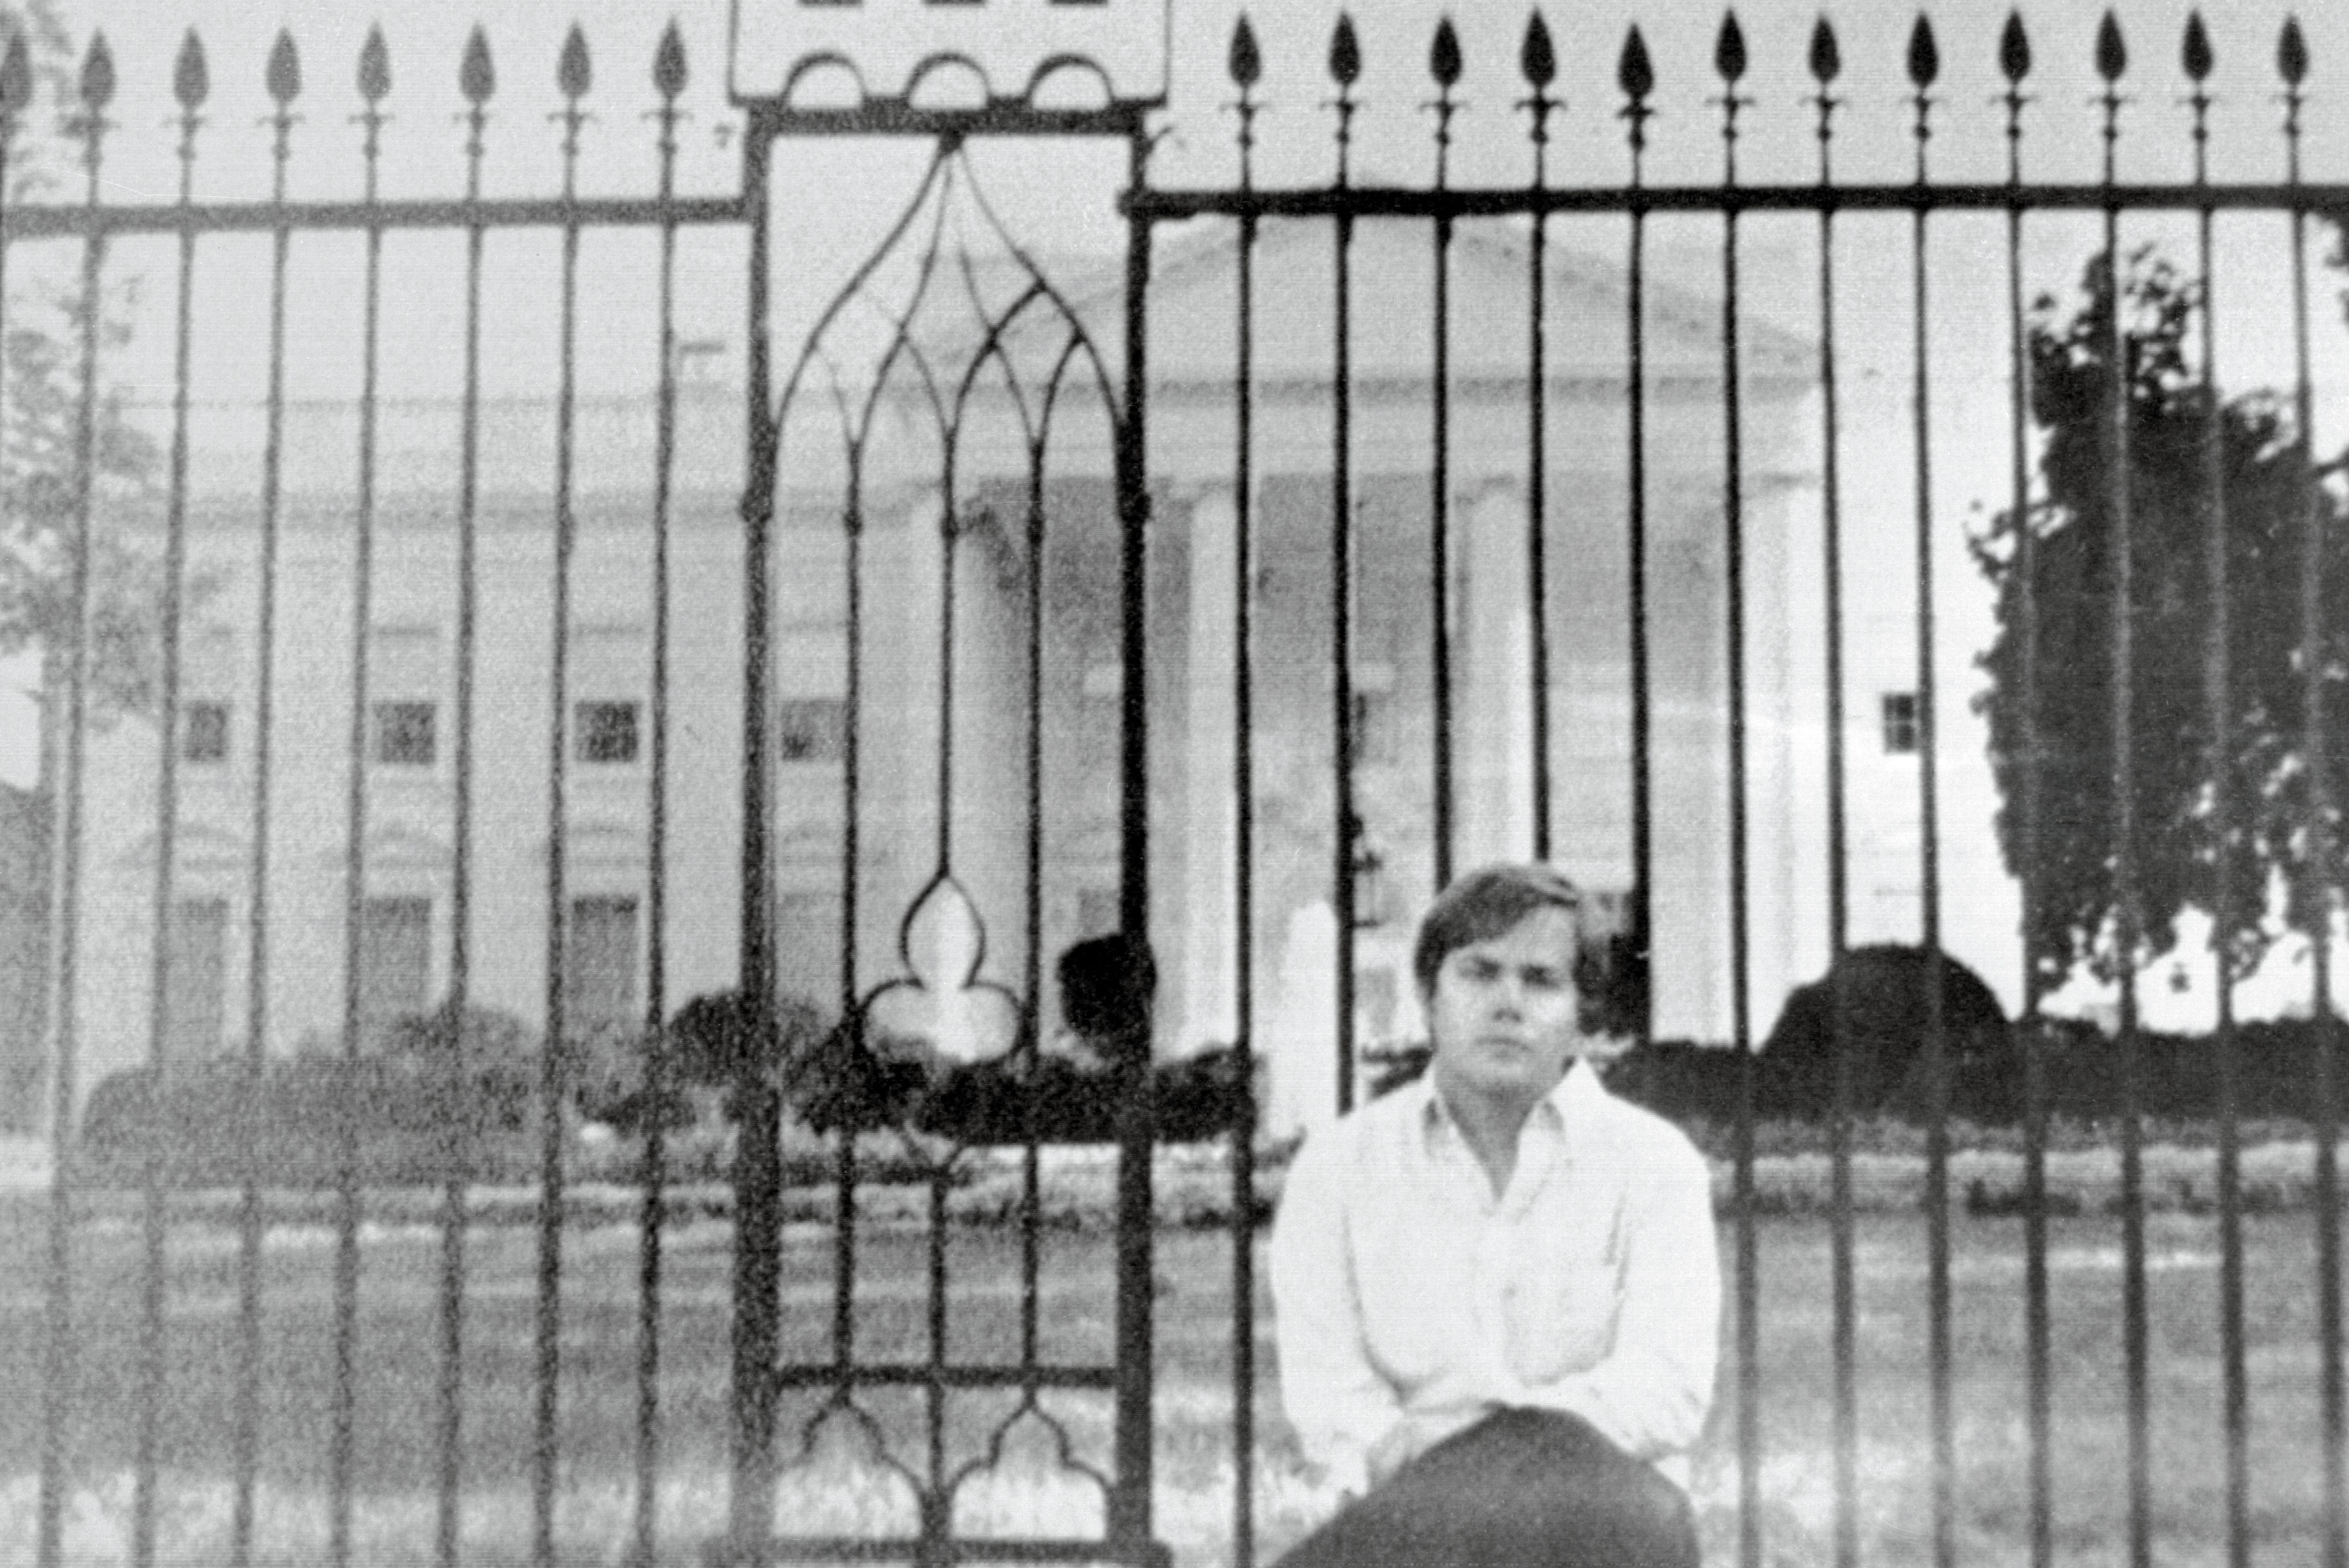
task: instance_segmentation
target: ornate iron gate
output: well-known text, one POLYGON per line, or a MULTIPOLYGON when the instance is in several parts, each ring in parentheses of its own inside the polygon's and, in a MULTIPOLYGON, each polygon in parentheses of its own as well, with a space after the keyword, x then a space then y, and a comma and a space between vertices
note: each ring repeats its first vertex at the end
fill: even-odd
MULTIPOLYGON (((1134 965, 1149 969, 1143 309, 1149 227, 1132 222, 1123 275, 1123 345, 1105 355, 1061 292, 988 209, 964 149, 984 137, 1107 139, 1124 145, 1131 184, 1143 181, 1150 109, 1164 102, 1164 7, 1111 4, 1047 16, 1038 36, 986 11, 889 15, 854 7, 737 15, 738 72, 758 55, 761 23, 775 52, 758 60, 773 96, 749 99, 744 186, 750 206, 750 476, 744 506, 750 580, 765 583, 763 524, 774 518, 784 444, 811 403, 831 402, 840 448, 847 669, 839 968, 843 1023, 832 1060, 854 1074, 910 1040, 979 1066, 961 1082, 1006 1089, 993 1122, 876 1100, 848 1129, 921 1124, 944 1148, 928 1189, 926 1359, 868 1362, 854 1349, 856 1141, 840 1139, 832 1354, 800 1363, 778 1352, 779 1162, 764 1141, 746 1140, 737 1186, 736 1460, 730 1561, 783 1557, 1165 1562, 1153 1532, 1153 1086, 1150 986, 1126 994, 1134 965), (1105 1051, 1096 1087, 1115 1113, 1092 1130, 1116 1138, 1114 1356, 1106 1363, 1050 1363, 1040 1349, 1040 1139, 1071 1136, 1040 1121, 1046 917, 1044 698, 1048 451, 1074 396, 1104 425, 1112 454, 1119 618, 1117 924, 1128 945, 1095 949, 1109 995, 1086 1024, 1085 977, 1061 969, 1063 1020, 1105 1051), (936 854, 901 912, 895 971, 867 987, 859 970, 861 725, 866 658, 864 553, 874 481, 901 399, 936 441, 927 488, 937 536, 936 854), (957 750, 959 558, 994 514, 966 501, 973 469, 1007 466, 1024 567, 1023 784, 996 797, 1022 836, 1017 893, 994 906, 1022 912, 1022 973, 1013 988, 987 978, 988 912, 957 864, 957 826, 974 826, 964 801, 988 786, 957 750), (927 171, 878 248, 828 305, 777 384, 766 337, 771 150, 791 138, 915 137, 933 148, 927 171), (951 1163, 966 1143, 1024 1143, 1019 1353, 992 1366, 949 1359, 947 1193, 951 1163), (877 1469, 901 1477, 915 1501, 903 1535, 815 1535, 775 1508, 776 1395, 798 1387, 825 1392, 798 1438, 801 1466, 862 1447, 863 1459, 812 1477, 823 1490, 877 1469), (958 1502, 1024 1423, 1049 1440, 1054 1466, 1099 1488, 1106 1504, 1097 1533, 976 1537, 964 1532, 958 1502), (1115 1409, 1109 1475, 1074 1460, 1068 1433, 1039 1400, 1048 1390, 1108 1390, 1115 1409), (952 1467, 947 1444, 947 1402, 999 1388, 1019 1396, 979 1457, 952 1467), (903 300, 885 304, 881 356, 871 372, 833 347, 845 315, 876 297, 893 259, 912 266, 903 300), (862 1391, 919 1388, 924 1461, 907 1468, 857 1401, 862 1391), (1008 451, 986 452, 968 428, 991 389, 1017 422, 1008 451), (797 108, 826 71, 854 75, 850 107, 797 108), (1056 76, 1084 77, 1089 108, 1047 109, 1056 76), (1000 247, 990 259, 947 232, 957 211, 1000 247), (965 334, 926 320, 959 285, 965 334), (977 273, 988 258, 1009 270, 989 297, 977 273)), ((767 824, 763 692, 749 677, 745 821, 767 824)), ((771 849, 745 837, 745 909, 770 909, 771 849)), ((743 955, 746 993, 774 996, 771 927, 743 955)), ((746 632, 763 676, 769 617, 754 597, 746 632)), ((780 1106, 764 1105, 745 1123, 764 1136, 780 1125, 780 1106)))

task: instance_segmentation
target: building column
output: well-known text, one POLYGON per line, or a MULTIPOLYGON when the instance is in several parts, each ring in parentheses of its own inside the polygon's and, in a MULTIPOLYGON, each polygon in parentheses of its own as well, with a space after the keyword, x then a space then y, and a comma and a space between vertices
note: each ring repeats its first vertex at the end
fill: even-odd
POLYGON ((1197 494, 1189 513, 1189 567, 1185 765, 1185 907, 1180 918, 1183 951, 1177 1046, 1185 1053, 1206 1044, 1229 1044, 1237 1038, 1237 945, 1242 924, 1237 904, 1235 675, 1240 661, 1234 584, 1238 555, 1237 507, 1231 488, 1215 484, 1197 494))
POLYGON ((1470 506, 1459 629, 1462 677, 1457 710, 1464 742, 1456 774, 1461 808, 1458 864, 1464 869, 1496 860, 1526 858, 1534 851, 1531 616, 1526 586, 1526 497, 1518 482, 1504 479, 1489 484, 1470 506))

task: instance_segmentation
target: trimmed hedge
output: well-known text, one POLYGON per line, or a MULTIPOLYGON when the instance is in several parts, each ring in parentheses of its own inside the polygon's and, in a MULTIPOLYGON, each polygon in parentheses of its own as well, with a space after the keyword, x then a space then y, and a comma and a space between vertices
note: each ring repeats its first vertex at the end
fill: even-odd
MULTIPOLYGON (((2017 1126, 2025 1103, 2021 1075, 2034 1029, 2044 1076, 2045 1110, 2050 1116, 2093 1124, 2116 1121, 2124 1114, 2126 1057, 2119 1042, 2076 1021, 2044 1020, 2033 1026, 2013 1025, 2013 1079, 2000 1095, 1953 1096, 1953 1116, 1983 1126, 2017 1126)), ((1740 1101, 1741 1057, 1733 1050, 1667 1041, 1638 1047, 1620 1055, 1606 1071, 1610 1088, 1676 1120, 1734 1124, 1740 1101)), ((2309 1020, 2286 1020, 2240 1025, 2237 1049, 2237 1115, 2244 1120, 2305 1117, 2310 1109, 2323 1032, 2309 1020)), ((2220 1107, 2220 1052, 2211 1037, 2140 1034, 2138 1111, 2144 1117, 2186 1121, 2216 1120, 2220 1107)), ((1775 1086, 1768 1052, 1755 1056, 1756 1100, 1773 1118, 1822 1121, 1832 1112, 1832 1080, 1787 1104, 1775 1086)), ((1916 1100, 1905 1096, 1889 1108, 1910 1122, 1922 1120, 1916 1100)))
POLYGON ((490 1064, 457 1074, 422 1056, 311 1056, 250 1063, 238 1059, 134 1069, 109 1076, 95 1089, 83 1115, 80 1148, 88 1178, 100 1183, 144 1180, 151 1168, 161 1181, 179 1186, 257 1184, 295 1188, 334 1185, 348 1170, 363 1185, 511 1179, 533 1167, 536 1084, 509 1064, 490 1064))

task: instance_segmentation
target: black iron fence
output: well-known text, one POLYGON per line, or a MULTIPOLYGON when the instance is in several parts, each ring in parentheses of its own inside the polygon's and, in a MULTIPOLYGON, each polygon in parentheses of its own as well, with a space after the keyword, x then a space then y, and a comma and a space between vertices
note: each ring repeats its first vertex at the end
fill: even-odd
MULTIPOLYGON (((2175 82, 2134 63, 2108 16, 2085 56, 2093 179, 2033 178, 2047 69, 2021 18, 1965 42, 1992 83, 2004 177, 1980 178, 1940 39, 1915 25, 1904 85, 1851 88, 1823 20, 1784 74, 1727 17, 1698 120, 1717 178, 1653 181, 1664 74, 1636 26, 1604 114, 1564 101, 1560 47, 1538 15, 1508 43, 1529 176, 1455 182, 1472 46, 1447 19, 1425 47, 1425 184, 1357 177, 1366 63, 1341 17, 1327 44, 1332 173, 1260 180, 1259 133, 1275 106, 1243 19, 1226 41, 1237 179, 1193 187, 1150 179, 1164 75, 1049 99, 1031 76, 957 96, 920 51, 845 107, 798 96, 843 47, 728 88, 740 119, 739 184, 678 192, 686 51, 672 26, 653 59, 655 193, 581 193, 593 78, 575 30, 560 51, 559 194, 484 193, 496 77, 483 34, 460 62, 467 189, 458 199, 378 191, 390 57, 379 34, 357 65, 363 192, 287 196, 302 60, 272 52, 269 200, 196 197, 206 57, 191 36, 173 67, 181 184, 175 202, 108 199, 116 68, 102 38, 63 103, 81 199, 11 197, 0 259, 64 257, 65 326, 11 327, 10 519, 47 663, 51 1180, 10 1244, 39 1277, 8 1428, 42 1567, 108 1552, 133 1563, 773 1557, 1253 1562, 1314 1508, 1275 1429, 1259 1432, 1259 1148, 1360 1096, 1416 1028, 1390 950, 1404 914, 1472 857, 1555 859, 1617 897, 1619 1086, 1658 1098, 1727 1063, 1732 1115, 1713 1128, 1734 1252, 1733 1381, 1700 1514, 1719 1550, 2056 1560, 2069 1468, 2121 1472, 2106 1550, 2147 1563, 2183 1524, 2160 1495, 2222 1467, 2223 1521, 2192 1533, 2236 1563, 2349 1552, 2334 1053, 2344 648, 2326 313, 2312 302, 2349 187, 2303 178, 2310 51, 2296 23, 2273 38, 2269 163, 2257 182, 2213 174, 2218 53, 2198 16, 2175 82), (2185 1246, 2148 1149, 2142 980, 2212 953, 2211 1333, 2159 1293, 2185 1246), (814 139, 913 138, 935 152, 871 254, 815 292, 784 346, 803 191, 778 176, 782 151, 814 139), (2111 1057, 2118 1378, 2064 1318, 2106 1228, 2067 1181, 2087 1133, 2050 1115, 2048 1015, 2103 996, 2111 1057), (1123 254, 1071 265, 998 215, 985 148, 1097 138, 1124 151, 1123 254), (266 240, 247 490, 207 494, 195 307, 202 257, 266 240), (2290 1218, 2246 1185, 2238 990, 2299 964, 2301 1125, 2265 1119, 2261 1179, 2304 1164, 2290 1218), (425 418, 387 392, 386 241, 448 236, 457 378, 425 418), (109 391, 116 253, 170 242, 169 410, 143 469, 109 391), (356 244, 349 410, 320 423, 288 389, 296 239, 356 244), (518 415, 485 346, 495 244, 534 232, 554 246, 551 372, 518 415), (688 383, 679 241, 739 239, 740 408, 688 383), (588 391, 610 315, 583 320, 583 241, 649 237, 629 298, 651 317, 632 402, 588 391), (1907 1218, 1878 1221, 1872 1113, 1913 1114, 1921 1313, 1884 1299, 1907 1218), (1815 975, 1816 1147, 1787 1152, 1769 1018, 1815 975), (1816 177, 1741 177, 1758 129, 1799 99, 1816 177), (2174 90, 2189 177, 2126 178, 2140 118, 2174 90), (2306 1369, 2314 1409, 2262 1431, 2259 1357, 2306 1369), (1823 1260, 1802 1219, 1780 1222, 1786 1169, 1822 1167, 1823 1260), (1860 952, 1909 954, 1889 1044, 1860 952), (1961 956, 2023 1015, 1978 1033, 1961 956), (2011 1132, 1953 1119, 1953 1093, 2005 1090, 2011 1132), (1153 1221, 1205 1177, 1208 1244, 1153 1221), (1898 96, 1901 119, 1854 141, 1847 102, 1898 96), (2220 382, 2221 320, 2265 323, 2220 382), (2066 1389, 2120 1390, 2083 1438, 2066 1389), (1920 1505, 1913 1527, 1870 1522, 1880 1489, 1920 1505), (1852 181, 1839 158, 1906 160, 1905 177, 1852 181), (335 440, 347 479, 286 478, 335 440), (1872 1443, 1863 1372, 1896 1388, 1872 1443), (1991 766, 1971 794, 1951 783, 1978 740, 1991 766)), ((0 64, 0 171, 31 154, 36 46, 0 64)))

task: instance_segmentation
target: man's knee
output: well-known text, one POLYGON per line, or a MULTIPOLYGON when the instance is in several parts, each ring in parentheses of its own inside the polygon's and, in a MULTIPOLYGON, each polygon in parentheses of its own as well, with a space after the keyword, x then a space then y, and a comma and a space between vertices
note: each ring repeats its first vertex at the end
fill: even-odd
POLYGON ((1651 1471, 1650 1484, 1624 1490, 1616 1508, 1614 1534, 1623 1544, 1623 1568, 1699 1568, 1700 1557, 1692 1513, 1688 1499, 1676 1486, 1651 1471))
POLYGON ((1698 1568, 1699 1557, 1692 1511, 1685 1493, 1646 1462, 1626 1453, 1578 1417, 1522 1411, 1543 1427, 1550 1463, 1575 1478, 1559 1500, 1568 1520, 1564 1533, 1574 1538, 1589 1562, 1624 1568, 1698 1568))

